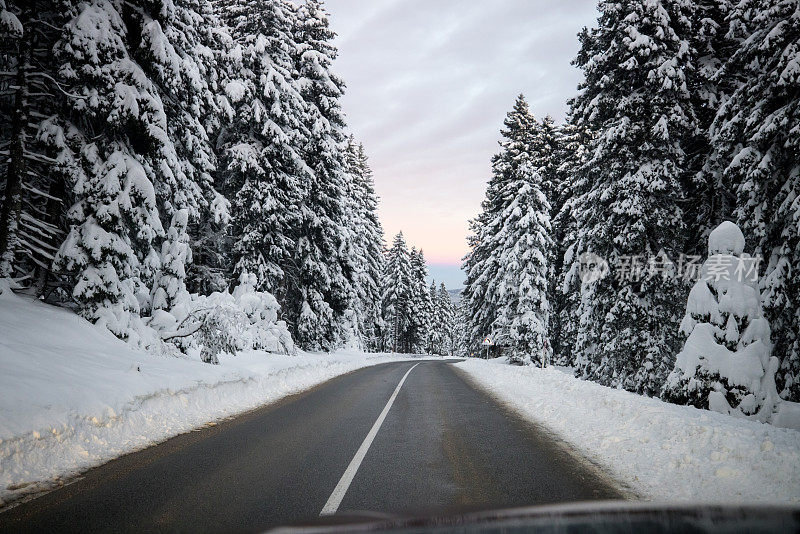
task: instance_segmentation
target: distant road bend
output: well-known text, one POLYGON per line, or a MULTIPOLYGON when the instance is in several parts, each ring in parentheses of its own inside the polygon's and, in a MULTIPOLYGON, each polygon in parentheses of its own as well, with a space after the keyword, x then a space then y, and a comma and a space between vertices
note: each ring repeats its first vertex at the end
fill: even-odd
POLYGON ((161 444, 121 458, 90 471, 71 484, 0 513, 0 532, 188 531, 249 531, 312 520, 320 515, 349 512, 414 515, 570 501, 623 498, 622 493, 593 469, 588 467, 545 433, 517 418, 484 393, 474 388, 447 360, 422 360, 384 364, 355 371, 305 392, 202 430, 180 435, 161 444))

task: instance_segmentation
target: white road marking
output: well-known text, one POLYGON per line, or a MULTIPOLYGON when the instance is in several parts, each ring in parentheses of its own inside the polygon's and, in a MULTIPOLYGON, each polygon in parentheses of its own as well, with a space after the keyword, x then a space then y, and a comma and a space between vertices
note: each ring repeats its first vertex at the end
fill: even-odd
POLYGON ((321 511, 320 516, 335 514, 353 479, 358 469, 390 409, 403 384, 410 373, 419 363, 417 363, 408 370, 402 378, 380 414, 359 448, 321 511))

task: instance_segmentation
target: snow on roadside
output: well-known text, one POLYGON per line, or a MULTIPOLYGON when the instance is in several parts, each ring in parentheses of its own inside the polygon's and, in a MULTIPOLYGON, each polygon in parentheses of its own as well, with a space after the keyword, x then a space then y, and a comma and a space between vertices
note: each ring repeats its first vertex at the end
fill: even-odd
POLYGON ((279 399, 358 368, 405 358, 394 355, 369 355, 354 353, 279 355, 255 351, 221 359, 221 365, 215 366, 188 359, 155 356, 134 350, 103 329, 97 328, 70 312, 6 293, 0 297, 0 506, 61 479, 178 434, 279 399))
POLYGON ((496 361, 468 360, 457 365, 486 390, 522 416, 549 429, 646 499, 673 502, 729 502, 800 503, 800 432, 685 406, 679 406, 577 379, 553 368, 515 367, 496 361))

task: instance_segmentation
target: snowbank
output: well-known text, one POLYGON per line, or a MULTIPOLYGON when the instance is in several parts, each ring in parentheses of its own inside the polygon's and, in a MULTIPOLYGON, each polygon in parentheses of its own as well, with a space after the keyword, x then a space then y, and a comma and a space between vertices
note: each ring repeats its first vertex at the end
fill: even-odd
POLYGON ((184 358, 161 357, 134 350, 106 330, 92 325, 71 312, 21 298, 7 291, 0 295, 0 506, 29 492, 37 491, 57 480, 213 421, 254 408, 358 368, 403 358, 390 355, 367 355, 355 353, 280 355, 253 351, 234 357, 221 357, 221 365, 211 365, 184 358))
POLYGON ((577 379, 553 368, 513 367, 497 361, 468 360, 457 365, 485 389, 526 418, 546 427, 646 499, 666 501, 800 503, 800 432, 685 406, 671 404, 577 379))

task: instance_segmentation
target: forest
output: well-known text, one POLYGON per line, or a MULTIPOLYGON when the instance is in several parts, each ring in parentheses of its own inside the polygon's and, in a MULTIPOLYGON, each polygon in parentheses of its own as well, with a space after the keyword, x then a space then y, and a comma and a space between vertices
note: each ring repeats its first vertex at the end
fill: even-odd
MULTIPOLYGON (((158 350, 200 351, 202 359, 215 363, 218 354, 247 348, 329 350, 350 345, 369 351, 383 349, 393 337, 384 322, 384 237, 376 212, 377 199, 364 147, 348 132, 340 103, 345 84, 330 69, 337 54, 327 14, 318 0, 296 4, 280 0, 107 1, 39 0, 0 2, 1 147, 0 276, 48 302, 71 307, 126 341, 158 350)), ((426 286, 416 292, 425 316, 416 323, 432 322, 438 291, 426 286)), ((422 351, 432 344, 429 333, 417 334, 413 349, 422 351)))
POLYGON ((597 26, 579 33, 580 50, 573 63, 584 74, 563 125, 534 114, 521 94, 507 116, 480 214, 471 222, 470 251, 463 263, 467 278, 460 318, 464 324, 462 345, 474 349, 490 333, 512 362, 573 366, 576 376, 605 385, 675 402, 767 421, 780 400, 800 402, 800 151, 800 4, 784 0, 600 2, 597 26))
POLYGON ((195 355, 207 363, 244 349, 332 351, 347 347, 365 351, 473 355, 489 335, 512 363, 569 366, 581 378, 664 400, 764 418, 779 400, 800 401, 800 117, 800 9, 794 0, 599 2, 597 25, 582 30, 574 63, 583 77, 563 123, 537 114, 520 94, 505 120, 480 213, 471 223, 463 297, 457 311, 443 286, 429 283, 424 254, 398 234, 387 249, 377 212, 378 200, 365 148, 349 130, 341 104, 346 83, 334 73, 335 37, 322 1, 252 0, 0 0, 0 276, 4 285, 73 310, 133 345, 158 352, 195 355), (748 270, 752 276, 719 283, 720 261, 748 270))

